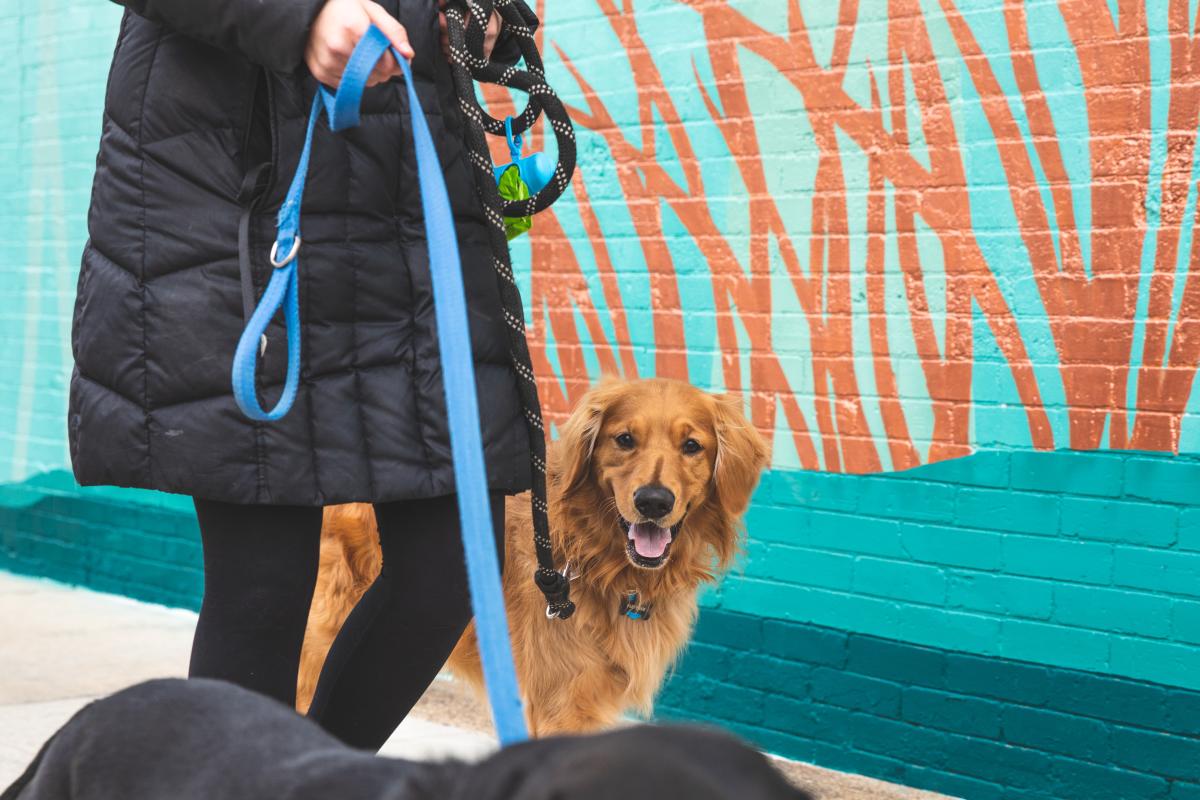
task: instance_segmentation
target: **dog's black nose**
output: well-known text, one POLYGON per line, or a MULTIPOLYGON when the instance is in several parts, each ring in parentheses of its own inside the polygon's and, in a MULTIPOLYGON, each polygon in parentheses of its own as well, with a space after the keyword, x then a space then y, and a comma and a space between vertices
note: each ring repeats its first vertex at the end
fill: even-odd
POLYGON ((650 519, 658 519, 670 513, 675 503, 675 495, 666 487, 659 485, 648 485, 640 488, 634 492, 634 504, 639 513, 650 519))

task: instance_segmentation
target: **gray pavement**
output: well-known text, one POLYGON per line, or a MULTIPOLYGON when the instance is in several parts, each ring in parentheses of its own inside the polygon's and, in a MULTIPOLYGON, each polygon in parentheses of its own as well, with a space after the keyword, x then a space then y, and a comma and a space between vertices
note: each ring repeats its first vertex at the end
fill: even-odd
MULTIPOLYGON (((77 710, 91 700, 145 679, 185 675, 195 614, 45 581, 0 572, 0 789, 16 778, 44 740, 77 710)), ((487 710, 461 685, 444 676, 438 679, 380 752, 385 755, 421 759, 457 758, 476 759, 496 749, 487 710)), ((936 800, 943 796, 799 763, 780 760, 775 761, 791 780, 823 800, 936 800)))

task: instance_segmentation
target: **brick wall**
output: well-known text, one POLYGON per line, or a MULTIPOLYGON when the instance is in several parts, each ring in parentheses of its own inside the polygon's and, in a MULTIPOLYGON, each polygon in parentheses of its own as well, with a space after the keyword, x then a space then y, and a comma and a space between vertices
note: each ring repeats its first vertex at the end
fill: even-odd
MULTIPOLYGON (((765 478, 748 518, 749 538, 742 564, 707 596, 695 640, 658 701, 662 718, 717 722, 777 754, 969 798, 1090 798, 1195 800, 1200 794, 1200 499, 1185 488, 1200 485, 1200 461, 1146 454, 991 452, 889 475, 850 476, 776 470, 765 478)), ((7 490, 0 500, 0 567, 196 609, 202 589, 198 540, 187 500, 155 494, 78 488, 62 473, 7 490)))
POLYGON ((81 489, 68 472, 46 473, 23 484, 6 486, 0 493, 0 569, 47 578, 126 596, 145 601, 198 610, 202 598, 203 582, 200 540, 190 499, 153 492, 101 488, 81 489))
POLYGON ((1183 798, 1200 791, 1200 548, 1195 535, 1200 502, 1200 461, 1143 454, 992 452, 890 475, 844 476, 796 472, 768 475, 749 518, 750 538, 744 568, 711 597, 688 655, 660 700, 659 714, 719 721, 780 754, 970 798, 1033 797, 1183 798))
POLYGON ((1200 693, 1151 683, 1021 661, 918 646, 913 643, 810 625, 713 610, 706 612, 682 668, 661 696, 657 713, 668 718, 713 720, 776 752, 820 764, 979 800, 1006 798, 1194 798, 1200 790, 1196 765, 1200 759, 1200 693))
MULTIPOLYGON (((774 2, 590 2, 546 5, 541 40, 549 74, 575 118, 581 159, 571 192, 513 245, 544 406, 558 420, 599 373, 680 376, 708 389, 740 392, 754 422, 773 444, 772 469, 754 499, 744 564, 705 598, 697 639, 659 701, 662 715, 717 721, 784 755, 974 798, 1041 796, 1200 799, 1200 701, 1200 393, 1193 390, 1200 353, 1200 246, 1192 235, 1197 204, 1196 85, 1187 57, 1196 15, 1186 3, 919 1, 774 2)), ((64 428, 71 308, 100 119, 104 79, 121 11, 114 3, 0 0, 0 45, 12 64, 0 97, 15 119, 0 129, 0 368, 10 380, 0 381, 0 567, 194 609, 201 593, 200 550, 188 500, 145 492, 78 488, 70 477, 64 428)), ((485 99, 499 114, 512 100, 490 89, 485 99)))
POLYGON ((8 77, 0 88, 0 104, 6 110, 0 130, 0 371, 5 377, 0 382, 0 483, 64 467, 68 457, 65 435, 66 393, 70 360, 69 331, 79 257, 86 234, 86 214, 100 130, 100 117, 106 76, 120 14, 113 4, 48 0, 36 3, 0 0, 0 49, 8 77))

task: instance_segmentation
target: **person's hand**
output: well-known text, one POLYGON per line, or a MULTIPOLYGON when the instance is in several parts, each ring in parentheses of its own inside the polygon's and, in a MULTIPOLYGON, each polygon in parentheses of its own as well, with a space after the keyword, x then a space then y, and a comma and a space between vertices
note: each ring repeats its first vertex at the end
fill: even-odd
MULTIPOLYGON (((332 88, 338 86, 350 55, 371 24, 379 28, 402 56, 411 59, 413 54, 405 28, 380 5, 370 0, 327 0, 315 20, 306 46, 305 61, 312 75, 321 83, 332 88)), ((379 60, 367 81, 367 86, 372 86, 401 74, 400 66, 388 50, 379 60)))
MULTIPOLYGON (((498 12, 494 10, 485 29, 484 40, 484 58, 489 59, 498 38, 502 24, 502 20, 498 12)), ((447 60, 451 60, 447 23, 445 13, 446 0, 439 0, 439 16, 440 38, 441 47, 447 60)))

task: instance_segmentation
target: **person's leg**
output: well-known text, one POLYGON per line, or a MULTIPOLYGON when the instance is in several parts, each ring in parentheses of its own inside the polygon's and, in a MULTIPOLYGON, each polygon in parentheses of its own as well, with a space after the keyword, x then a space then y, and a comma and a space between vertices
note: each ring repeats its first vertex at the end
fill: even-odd
POLYGON ((322 512, 320 507, 238 505, 194 499, 202 537, 204 561, 204 596, 194 638, 188 677, 223 679, 294 706, 300 653, 317 573, 322 512))
MULTIPOLYGON (((472 617, 470 605, 456 496, 376 505, 383 556, 382 572, 353 610, 332 646, 320 677, 309 715, 348 745, 374 751, 382 746, 436 676, 472 617)), ((504 498, 500 493, 491 495, 492 518, 503 563, 504 498)))

